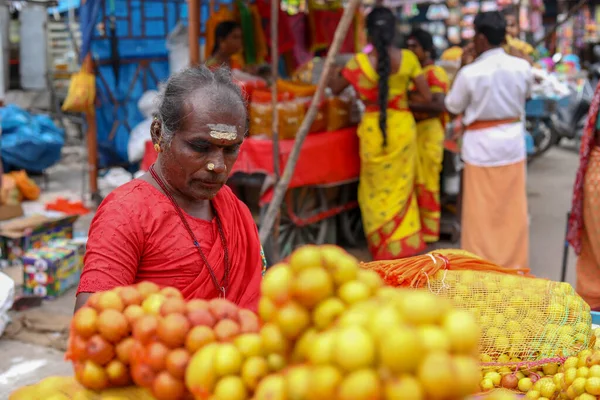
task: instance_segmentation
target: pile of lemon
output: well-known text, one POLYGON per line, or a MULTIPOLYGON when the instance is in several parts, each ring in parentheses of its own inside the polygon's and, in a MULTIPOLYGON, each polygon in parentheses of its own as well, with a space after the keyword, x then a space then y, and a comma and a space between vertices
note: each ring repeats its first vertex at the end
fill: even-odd
POLYGON ((423 290, 407 290, 385 287, 376 273, 360 269, 357 260, 339 248, 331 246, 318 247, 310 246, 295 251, 288 263, 275 266, 265 275, 258 314, 265 323, 261 332, 268 359, 274 355, 286 364, 278 374, 271 374, 260 382, 254 394, 254 399, 304 399, 309 400, 332 399, 348 400, 375 399, 460 399, 479 391, 479 365, 476 357, 480 333, 479 327, 470 313, 454 309, 448 301, 423 290))

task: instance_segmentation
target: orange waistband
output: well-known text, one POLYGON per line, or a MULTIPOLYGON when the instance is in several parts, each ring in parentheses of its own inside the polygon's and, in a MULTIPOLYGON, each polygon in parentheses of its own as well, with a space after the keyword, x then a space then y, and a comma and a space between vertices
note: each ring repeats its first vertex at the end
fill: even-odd
MULTIPOLYGON (((380 111, 380 107, 377 105, 367 105, 365 109, 365 112, 378 112, 380 111)), ((388 110, 403 111, 409 111, 411 110, 407 107, 405 108, 395 107, 390 105, 389 107, 388 105, 388 110)))
POLYGON ((517 123, 521 121, 520 118, 505 118, 507 119, 491 120, 485 120, 475 121, 467 126, 465 129, 468 130, 475 130, 486 129, 506 124, 517 123))

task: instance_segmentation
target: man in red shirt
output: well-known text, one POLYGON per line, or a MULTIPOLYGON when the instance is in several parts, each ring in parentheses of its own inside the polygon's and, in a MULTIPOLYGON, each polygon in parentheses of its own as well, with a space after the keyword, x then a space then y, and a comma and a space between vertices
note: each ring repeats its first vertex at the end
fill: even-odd
POLYGON ((220 68, 213 72, 202 66, 189 68, 174 75, 168 81, 151 133, 158 159, 147 174, 116 189, 101 204, 91 224, 84 265, 78 290, 76 308, 83 305, 91 293, 147 280, 162 286, 171 286, 181 290, 186 299, 224 297, 242 307, 256 309, 261 276, 265 266, 256 226, 249 210, 225 185, 246 133, 246 108, 239 89, 231 80, 228 70, 220 68))

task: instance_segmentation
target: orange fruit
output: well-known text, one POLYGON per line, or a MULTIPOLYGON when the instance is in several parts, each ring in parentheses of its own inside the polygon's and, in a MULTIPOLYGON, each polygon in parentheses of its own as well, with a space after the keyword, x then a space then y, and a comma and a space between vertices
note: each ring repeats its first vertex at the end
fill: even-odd
POLYGON ((148 297, 150 294, 157 293, 160 291, 160 287, 154 283, 152 282, 147 281, 143 281, 137 284, 137 289, 140 294, 144 299, 148 297))
POLYGON ((146 362, 154 371, 159 372, 165 369, 166 359, 170 349, 160 342, 153 342, 146 347, 146 362))
POLYGON ((193 354, 199 350, 204 346, 209 343, 216 341, 216 336, 214 331, 210 328, 206 326, 196 326, 191 329, 186 338, 185 346, 188 351, 193 354))
POLYGON ((126 317, 122 313, 112 309, 108 309, 101 312, 98 318, 97 327, 100 334, 105 338, 111 342, 116 343, 129 334, 130 327, 126 317))
POLYGON ((180 379, 184 379, 185 375, 185 371, 190 359, 190 355, 187 350, 180 348, 171 351, 168 353, 165 364, 166 370, 174 377, 180 379))
POLYGON ((157 400, 178 400, 183 398, 186 392, 184 382, 173 377, 166 370, 157 375, 152 385, 152 393, 157 400))
POLYGON ((83 365, 81 370, 79 374, 79 380, 81 384, 87 388, 98 391, 104 389, 108 387, 109 383, 108 377, 106 371, 100 366, 92 361, 88 360, 83 365))
POLYGON ((96 310, 90 307, 83 307, 78 310, 74 315, 72 324, 73 328, 77 334, 84 338, 89 338, 97 332, 97 326, 98 314, 96 310))
POLYGON ((90 307, 98 311, 100 310, 100 308, 98 304, 99 299, 102 292, 97 292, 92 294, 91 294, 86 303, 86 306, 90 307))
POLYGON ((260 325, 257 315, 253 312, 249 310, 245 309, 241 309, 238 311, 238 315, 240 323, 240 331, 243 333, 254 333, 259 331, 260 325))
POLYGON ((98 305, 99 309, 103 310, 112 309, 122 313, 125 307, 123 302, 121 298, 118 294, 113 291, 108 291, 100 293, 98 300, 98 305))
POLYGON ((80 336, 76 334, 72 334, 69 338, 68 347, 68 354, 67 358, 74 361, 79 361, 87 358, 87 341, 80 336))
POLYGON ((175 313, 184 314, 186 313, 186 305, 185 301, 181 298, 177 297, 167 297, 167 298, 160 308, 161 315, 165 316, 169 314, 175 313))
POLYGON ((139 291, 135 287, 131 286, 127 286, 125 287, 121 287, 118 293, 124 303, 125 307, 132 305, 141 305, 143 298, 139 291))
POLYGON ((184 345, 186 338, 191 326, 187 318, 181 314, 170 314, 159 320, 157 331, 157 335, 160 340, 168 346, 172 348, 180 347, 184 345))
POLYGON ((96 334, 88 340, 86 348, 86 352, 88 359, 100 365, 105 365, 115 357, 115 353, 113 345, 100 335, 96 334))
POLYGON ((144 344, 148 343, 155 335, 157 330, 158 324, 158 320, 155 316, 151 315, 144 315, 135 322, 133 328, 133 337, 139 341, 144 344))
POLYGON ((141 317, 145 315, 143 308, 139 305, 138 305, 133 304, 126 307, 123 313, 127 320, 131 326, 141 317))
POLYGON ((214 299, 209 302, 209 309, 214 316, 217 320, 230 319, 237 322, 238 316, 238 307, 233 303, 225 299, 214 299))
POLYGON ((133 348, 135 344, 135 340, 131 337, 127 337, 117 344, 115 347, 116 354, 118 359, 122 362, 127 365, 131 362, 131 355, 133 348))
POLYGON ((155 374, 151 367, 145 364, 138 363, 132 366, 131 373, 132 378, 134 382, 137 386, 148 388, 152 387, 153 382, 155 379, 155 374))
POLYGON ((192 326, 207 326, 212 328, 215 324, 217 320, 213 315, 208 309, 193 309, 195 310, 188 311, 187 315, 188 319, 192 326))
POLYGON ((165 287, 160 290, 161 294, 168 298, 174 298, 183 299, 183 296, 181 292, 177 289, 173 287, 165 287))
POLYGON ((230 319, 223 319, 216 324, 214 328, 215 335, 218 341, 226 341, 232 339, 240 333, 240 326, 234 321, 230 319))
POLYGON ((201 309, 202 310, 207 310, 209 309, 209 305, 208 301, 201 299, 193 299, 188 302, 187 303, 186 307, 188 312, 195 310, 201 309))
POLYGON ((113 360, 107 364, 106 369, 106 373, 108 377, 109 382, 114 386, 126 386, 130 384, 131 380, 127 366, 122 362, 118 360, 113 360))

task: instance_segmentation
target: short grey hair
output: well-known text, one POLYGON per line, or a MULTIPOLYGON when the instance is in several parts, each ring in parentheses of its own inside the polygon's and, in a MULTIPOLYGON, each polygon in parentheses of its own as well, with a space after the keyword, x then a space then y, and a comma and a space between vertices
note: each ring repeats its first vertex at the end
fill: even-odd
POLYGON ((212 71, 203 65, 187 68, 172 75, 167 81, 161 96, 157 113, 157 117, 161 124, 161 140, 167 147, 171 142, 176 131, 181 130, 185 117, 184 113, 186 102, 197 89, 206 89, 208 98, 218 96, 218 103, 225 108, 232 109, 241 105, 246 113, 245 100, 239 87, 233 82, 230 70, 224 67, 212 71))

